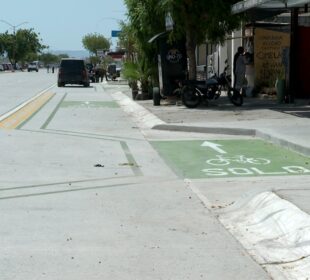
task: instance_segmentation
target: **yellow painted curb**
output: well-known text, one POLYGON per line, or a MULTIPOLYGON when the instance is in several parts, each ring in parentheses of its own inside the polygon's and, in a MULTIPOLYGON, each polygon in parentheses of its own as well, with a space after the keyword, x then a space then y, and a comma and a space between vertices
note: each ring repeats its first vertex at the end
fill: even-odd
POLYGON ((14 129, 24 122, 28 119, 35 113, 46 103, 55 95, 55 93, 47 92, 46 92, 23 107, 17 111, 0 122, 0 128, 5 129, 14 129))

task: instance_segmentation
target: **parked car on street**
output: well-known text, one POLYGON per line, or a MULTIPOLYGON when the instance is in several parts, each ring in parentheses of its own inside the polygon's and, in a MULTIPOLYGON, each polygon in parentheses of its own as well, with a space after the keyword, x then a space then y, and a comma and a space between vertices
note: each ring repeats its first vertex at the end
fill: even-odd
POLYGON ((28 64, 28 72, 34 71, 38 72, 39 70, 39 63, 38 61, 34 61, 28 64))
POLYGON ((2 64, 4 71, 11 71, 13 68, 11 63, 4 63, 2 64))
POLYGON ((63 58, 60 63, 60 65, 58 73, 58 82, 57 80, 58 87, 62 87, 66 85, 67 84, 78 84, 83 85, 87 88, 90 84, 88 72, 84 60, 80 59, 68 58, 63 58))

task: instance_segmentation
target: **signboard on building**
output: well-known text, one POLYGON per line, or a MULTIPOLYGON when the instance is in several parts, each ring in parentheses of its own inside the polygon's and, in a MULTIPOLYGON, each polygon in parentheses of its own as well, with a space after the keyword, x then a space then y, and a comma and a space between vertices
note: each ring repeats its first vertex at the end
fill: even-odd
POLYGON ((285 54, 287 54, 290 46, 290 37, 289 33, 275 31, 266 29, 258 28, 255 31, 254 46, 254 50, 255 76, 258 83, 268 86, 274 86, 275 82, 277 78, 284 78, 285 74, 285 54))

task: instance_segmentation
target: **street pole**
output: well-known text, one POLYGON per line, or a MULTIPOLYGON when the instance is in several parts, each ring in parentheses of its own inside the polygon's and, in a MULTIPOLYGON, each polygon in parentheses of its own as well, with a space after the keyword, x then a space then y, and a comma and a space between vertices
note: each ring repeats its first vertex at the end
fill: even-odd
POLYGON ((16 42, 16 28, 24 24, 26 24, 29 22, 23 22, 17 25, 13 25, 10 23, 4 20, 0 19, 0 22, 2 22, 10 26, 13 30, 14 42, 12 54, 13 64, 13 70, 12 70, 13 72, 16 68, 16 63, 15 54, 16 48, 15 50, 16 46, 15 48, 16 42))

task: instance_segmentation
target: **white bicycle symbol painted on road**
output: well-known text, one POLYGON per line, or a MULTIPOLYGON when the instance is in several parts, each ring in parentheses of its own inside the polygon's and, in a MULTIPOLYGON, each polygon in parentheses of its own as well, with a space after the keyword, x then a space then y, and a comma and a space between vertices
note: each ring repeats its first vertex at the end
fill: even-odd
POLYGON ((257 158, 247 157, 243 155, 238 155, 230 157, 226 157, 222 155, 216 155, 216 158, 210 159, 205 162, 211 165, 223 166, 228 165, 232 162, 234 162, 244 164, 264 165, 270 164, 271 161, 267 159, 263 158, 257 158))

